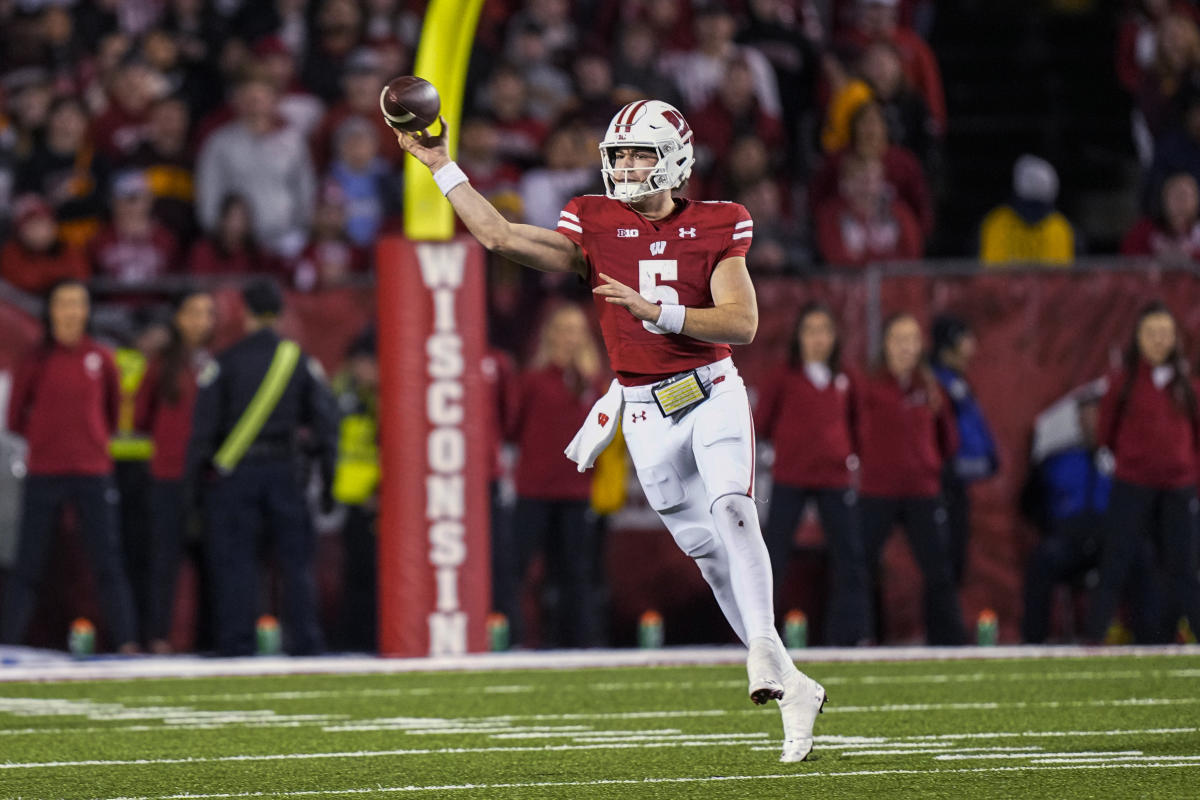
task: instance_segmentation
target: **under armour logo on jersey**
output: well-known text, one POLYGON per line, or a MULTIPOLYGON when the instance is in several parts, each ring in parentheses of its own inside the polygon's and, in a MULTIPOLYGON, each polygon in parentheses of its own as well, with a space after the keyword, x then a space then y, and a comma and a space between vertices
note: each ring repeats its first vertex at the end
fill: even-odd
MULTIPOLYGON (((631 422, 635 423, 639 421, 639 412, 635 411, 631 413, 631 422)), ((645 410, 640 413, 640 419, 644 422, 647 418, 647 414, 645 410)))
POLYGON ((697 234, 697 230, 695 227, 687 228, 680 227, 678 234, 680 238, 696 238, 697 234))
POLYGON ((603 412, 598 412, 597 420, 599 425, 603 427, 607 425, 610 419, 608 415, 603 412))
POLYGON ((639 229, 617 228, 617 238, 637 238, 639 235, 639 229))
POLYGON ((666 241, 658 241, 650 244, 650 251, 652 255, 662 255, 665 251, 666 245, 666 241))

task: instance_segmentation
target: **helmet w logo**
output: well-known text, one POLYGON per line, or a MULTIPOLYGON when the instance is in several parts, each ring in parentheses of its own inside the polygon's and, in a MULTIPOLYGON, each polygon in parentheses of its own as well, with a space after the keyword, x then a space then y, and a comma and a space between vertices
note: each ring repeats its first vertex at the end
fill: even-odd
POLYGON ((662 255, 665 251, 666 245, 666 241, 657 241, 650 244, 650 251, 652 255, 662 255))

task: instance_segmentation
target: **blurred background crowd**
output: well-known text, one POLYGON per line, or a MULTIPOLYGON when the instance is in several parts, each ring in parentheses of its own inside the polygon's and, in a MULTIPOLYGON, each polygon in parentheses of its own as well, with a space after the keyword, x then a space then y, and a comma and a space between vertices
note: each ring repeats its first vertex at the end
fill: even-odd
MULTIPOLYGON (((1065 267, 1093 254, 1148 256, 1173 267, 1200 259, 1200 6, 1187 0, 1042 0, 1034 4, 877 0, 486 0, 475 41, 456 158, 474 185, 509 218, 551 228, 569 197, 602 190, 596 148, 613 113, 631 99, 658 97, 680 108, 696 132, 697 162, 685 196, 742 202, 757 222, 749 269, 757 279, 860 278, 868 266, 922 261, 925 270, 1010 266, 1065 267)), ((197 585, 208 571, 202 535, 172 508, 189 506, 183 474, 193 382, 215 344, 229 344, 241 312, 206 288, 267 275, 296 296, 371 285, 376 240, 401 230, 403 156, 377 110, 380 86, 412 69, 425 3, 415 0, 0 0, 0 291, 6 304, 44 313, 46 343, 14 371, 8 427, 24 437, 55 347, 82 341, 46 297, 55 286, 91 320, 86 339, 115 349, 112 394, 96 398, 96 425, 111 427, 112 443, 84 472, 112 476, 123 552, 103 548, 105 535, 84 534, 100 585, 129 584, 129 601, 105 605, 114 649, 214 648, 201 589, 191 584, 191 633, 171 636, 178 560, 191 551, 197 585)), ((807 507, 816 508, 829 550, 828 618, 817 629, 828 642, 881 641, 878 560, 893 523, 902 523, 925 585, 925 636, 949 644, 967 636, 956 593, 966 574, 970 487, 1002 467, 982 410, 1004 398, 973 399, 965 373, 975 347, 971 319, 919 310, 889 318, 863 364, 839 365, 843 309, 793 305, 775 313, 786 332, 772 366, 755 377, 760 432, 778 454, 767 531, 781 582, 807 507), (828 424, 804 430, 792 402, 826 403, 829 386, 840 400, 820 410, 828 424), (913 441, 889 439, 898 419, 913 441), (811 450, 819 464, 788 461, 811 450)), ((607 376, 578 280, 538 274, 493 256, 488 271, 488 326, 497 460, 493 496, 496 607, 510 618, 515 643, 573 646, 624 640, 608 630, 605 529, 626 498, 623 454, 609 454, 597 475, 577 476, 558 452, 607 376), (564 420, 556 439, 545 420, 564 420)), ((1102 639, 1126 585, 1145 589, 1134 631, 1141 641, 1173 639, 1176 618, 1194 612, 1195 470, 1195 452, 1172 452, 1174 473, 1116 471, 1118 507, 1167 530, 1145 554, 1103 547, 1110 470, 1093 470, 1095 450, 1113 451, 1130 426, 1096 428, 1095 409, 1126 419, 1142 362, 1176 371, 1151 383, 1178 387, 1163 417, 1198 428, 1182 322, 1153 308, 1120 334, 1132 353, 1106 385, 1085 384, 1051 407, 1064 434, 1038 416, 1024 509, 1052 543, 1029 553, 1022 639, 1044 641, 1054 583, 1101 591, 1085 624, 1055 635, 1102 639), (1145 321, 1168 319, 1173 344, 1151 358, 1140 343, 1145 321), (1192 542, 1192 574, 1158 582, 1153 573, 1192 542), (1071 470, 1047 466, 1072 452, 1071 470), (1155 492, 1129 499, 1126 485, 1155 492)), ((363 313, 347 346, 326 359, 339 414, 337 513, 317 515, 316 528, 341 532, 339 599, 324 620, 332 647, 372 649, 376 361, 369 314, 363 313)), ((86 521, 95 486, 46 493, 48 527, 65 497, 86 521)), ((62 463, 39 461, 30 443, 29 474, 57 474, 62 463)), ((21 641, 25 623, 11 619, 0 636, 21 641)))

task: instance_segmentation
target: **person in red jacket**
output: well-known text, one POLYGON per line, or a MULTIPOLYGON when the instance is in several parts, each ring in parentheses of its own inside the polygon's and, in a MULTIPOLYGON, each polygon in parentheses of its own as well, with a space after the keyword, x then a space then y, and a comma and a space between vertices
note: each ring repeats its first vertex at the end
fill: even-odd
POLYGON ((186 455, 199 374, 212 357, 207 349, 215 327, 215 304, 212 295, 205 291, 185 291, 177 298, 170 326, 170 340, 161 356, 150 365, 138 391, 135 418, 136 428, 150 435, 154 444, 154 454, 150 464, 152 483, 150 504, 152 530, 148 572, 149 593, 144 630, 149 649, 158 655, 172 652, 169 637, 173 611, 174 591, 190 503, 186 502, 184 484, 186 455))
POLYGON ((840 345, 832 312, 822 304, 810 303, 801 310, 793 339, 789 362, 764 383, 755 417, 755 429, 774 444, 773 486, 764 534, 771 555, 776 593, 786 572, 793 536, 807 502, 815 501, 831 560, 833 583, 827 621, 827 643, 848 647, 871 639, 867 595, 867 571, 851 471, 857 465, 852 381, 840 366, 840 345))
POLYGON ((856 391, 861 466, 860 507, 868 564, 878 570, 883 547, 897 521, 902 524, 912 552, 923 574, 926 636, 931 645, 963 645, 965 636, 961 609, 952 577, 945 510, 939 498, 942 465, 957 450, 957 436, 951 403, 924 358, 920 325, 912 315, 900 312, 884 323, 882 352, 876 365, 856 391))
POLYGON ((47 295, 46 341, 18 369, 9 408, 8 429, 27 439, 28 459, 17 558, 7 577, 3 605, 0 609, 0 643, 18 644, 24 640, 60 514, 67 503, 75 506, 88 559, 94 571, 104 614, 106 639, 123 653, 137 652, 137 628, 131 591, 124 571, 117 518, 119 498, 114 481, 109 439, 116 432, 120 390, 118 373, 111 354, 87 335, 90 300, 86 287, 78 281, 65 281, 52 288, 47 295))
POLYGON ((862 268, 874 261, 907 260, 919 258, 924 250, 919 223, 907 206, 894 198, 885 178, 885 169, 881 161, 849 154, 840 162, 839 195, 816 210, 816 242, 822 258, 833 268, 862 268))
MULTIPOLYGON (((565 305, 552 312, 542 326, 538 351, 523 375, 511 433, 520 450, 515 475, 517 501, 512 520, 518 555, 516 586, 521 586, 534 556, 539 552, 545 554, 546 598, 557 596, 557 604, 543 604, 540 644, 544 646, 588 646, 596 644, 599 628, 593 593, 596 549, 592 543, 596 527, 589 515, 592 475, 572 469, 562 450, 599 396, 600 359, 586 316, 577 305, 565 305)), ((522 642, 524 632, 519 613, 510 626, 514 645, 522 642)))
MULTIPOLYGON (((1193 631, 1200 630, 1200 582, 1197 577, 1197 470, 1200 465, 1200 415, 1195 384, 1180 346, 1175 318, 1162 302, 1148 304, 1139 314, 1122 368, 1112 373, 1100 407, 1099 442, 1110 450, 1116 462, 1102 549, 1099 583, 1092 595, 1086 634, 1092 641, 1102 641, 1111 622, 1139 548, 1156 547, 1159 563, 1169 577, 1170 620, 1186 614, 1193 631)), ((1140 640, 1161 640, 1165 633, 1153 608, 1133 608, 1135 636, 1140 640)))
POLYGON ((69 246, 61 239, 52 208, 39 195, 28 194, 18 197, 13 204, 14 233, 0 250, 0 278, 23 291, 41 293, 59 281, 67 279, 85 280, 91 272, 87 260, 80 249, 69 246))

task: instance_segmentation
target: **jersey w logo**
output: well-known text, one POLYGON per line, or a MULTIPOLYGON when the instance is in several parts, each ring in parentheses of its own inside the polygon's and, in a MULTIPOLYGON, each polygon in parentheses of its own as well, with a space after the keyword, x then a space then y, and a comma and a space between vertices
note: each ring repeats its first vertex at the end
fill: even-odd
POLYGON ((658 241, 650 244, 650 251, 652 255, 662 255, 665 251, 666 245, 666 241, 658 241))
POLYGON ((688 228, 680 227, 678 234, 680 238, 696 238, 697 234, 697 229, 693 227, 688 228))

